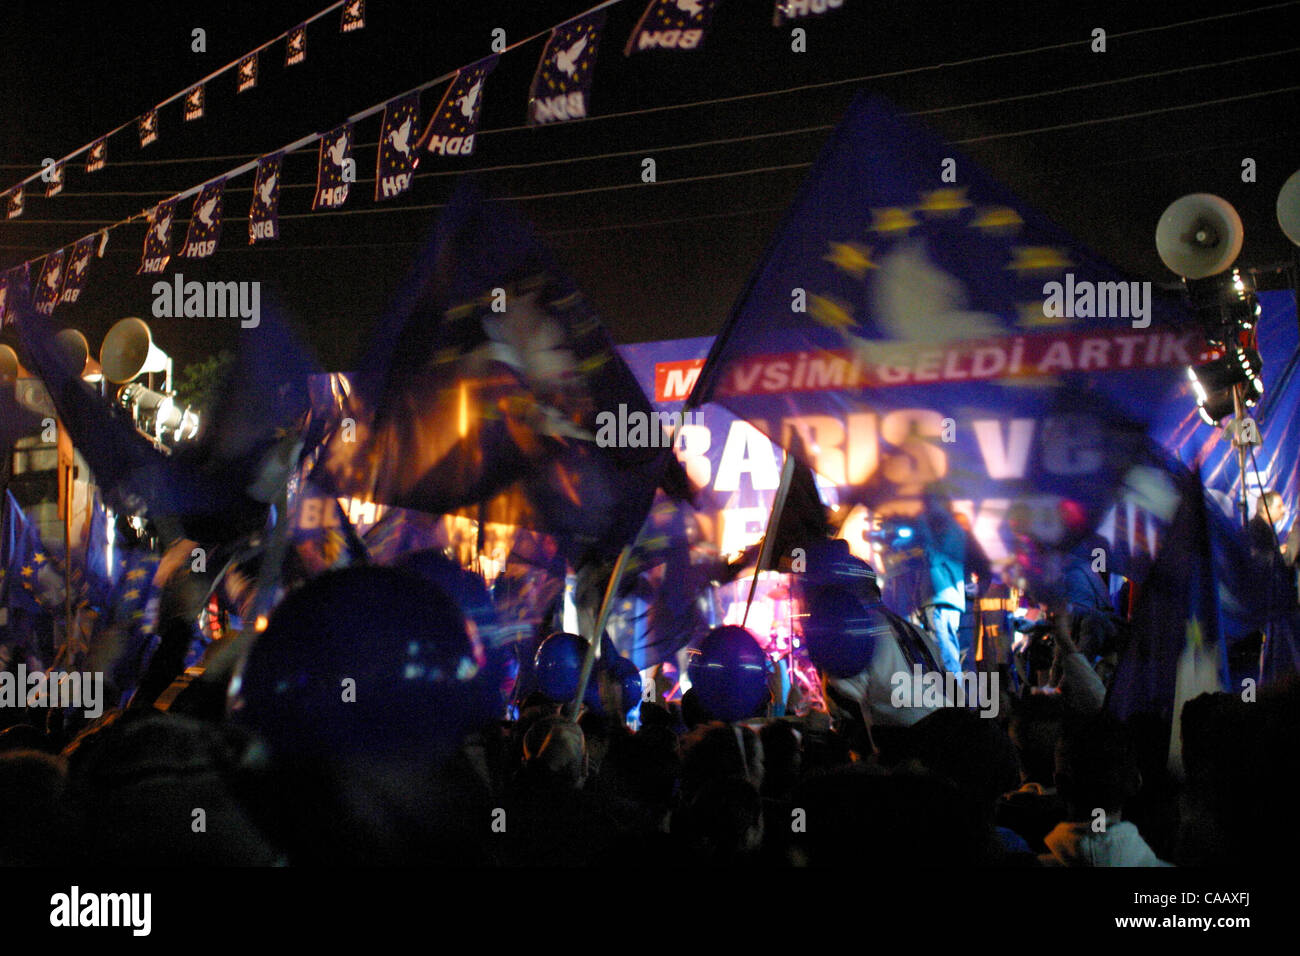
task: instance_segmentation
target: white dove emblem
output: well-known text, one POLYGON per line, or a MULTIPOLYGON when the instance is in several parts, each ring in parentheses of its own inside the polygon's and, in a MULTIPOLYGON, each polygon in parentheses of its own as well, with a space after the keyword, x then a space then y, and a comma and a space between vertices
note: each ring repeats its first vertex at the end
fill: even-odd
POLYGON ((171 217, 169 216, 158 221, 153 228, 159 242, 166 242, 168 232, 170 225, 171 217))
POLYGON ((296 52, 301 47, 303 38, 302 34, 296 34, 291 38, 290 45, 291 49, 296 52))
POLYGON ((702 11, 700 0, 676 0, 676 5, 679 11, 686 13, 692 16, 698 16, 702 11))
POLYGON ((79 275, 83 273, 87 267, 89 256, 88 254, 81 257, 75 261, 72 268, 79 275))
POLYGON ((251 60, 245 63, 244 63, 241 69, 241 78, 248 79, 252 77, 254 64, 251 60))
POLYGON ((339 166, 343 166, 346 158, 344 154, 346 150, 347 140, 347 135, 341 135, 327 150, 332 163, 339 166))
POLYGON ((356 16, 359 11, 360 4, 359 0, 354 0, 354 2, 350 3, 347 11, 350 16, 356 16))
POLYGON ((143 127, 145 132, 152 132, 155 120, 155 116, 151 115, 144 120, 143 127))
POLYGON ((969 340, 995 336, 1001 331, 996 315, 970 311, 968 295, 962 282, 948 273, 930 259, 923 243, 912 241, 899 244, 881 259, 876 281, 871 290, 872 305, 880 330, 888 337, 901 342, 911 341, 932 344, 954 340, 969 340))
POLYGON ((264 205, 269 205, 271 201, 271 194, 275 186, 277 175, 273 174, 266 178, 259 189, 261 200, 264 205))
POLYGON ((411 119, 408 115, 399 128, 390 132, 389 136, 389 140, 395 150, 399 151, 409 157, 410 153, 410 147, 408 142, 409 134, 411 130, 411 119))
POLYGON ((47 272, 46 283, 49 288, 54 289, 58 287, 61 271, 60 266, 56 265, 47 272))
POLYGON ((206 202, 202 206, 199 211, 198 217, 201 223, 206 226, 212 225, 211 217, 217 202, 217 197, 213 196, 206 202))
POLYGON ((460 108, 463 115, 467 120, 473 119, 478 106, 478 99, 482 88, 483 80, 479 79, 460 100, 460 108))
POLYGON ((566 50, 558 51, 555 59, 556 67, 567 76, 572 77, 576 71, 577 63, 586 47, 589 37, 585 34, 566 50))

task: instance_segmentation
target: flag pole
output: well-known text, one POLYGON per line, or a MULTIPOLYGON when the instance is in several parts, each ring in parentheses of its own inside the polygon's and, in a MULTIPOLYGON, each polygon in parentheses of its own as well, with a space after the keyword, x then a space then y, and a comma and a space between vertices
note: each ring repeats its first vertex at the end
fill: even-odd
POLYGON ((72 593, 71 570, 72 551, 71 544, 72 498, 74 487, 74 466, 70 464, 65 468, 65 479, 66 493, 64 519, 64 576, 65 596, 64 600, 65 628, 64 650, 69 647, 72 637, 73 624, 72 617, 72 593))
MULTIPOLYGON (((595 633, 589 637, 589 643, 583 664, 575 697, 570 706, 571 713, 576 721, 581 708, 595 663, 599 659, 600 645, 613 605, 613 601, 635 548, 640 541, 649 515, 647 510, 647 515, 631 542, 624 547, 618 557, 606 588, 596 622, 595 633)), ((681 422, 677 421, 669 427, 666 446, 671 456, 675 456, 676 441, 681 429, 681 422)), ((690 407, 689 397, 685 407, 690 407)))
POLYGON ((570 706, 571 715, 576 719, 579 713, 596 662, 599 657, 601 640, 613 606, 613 600, 635 545, 635 541, 623 547, 618 557, 606 587, 593 634, 588 637, 588 645, 579 679, 575 697, 570 706))
POLYGON ((795 456, 791 451, 787 451, 780 478, 779 484, 765 531, 756 569, 751 580, 749 591, 741 626, 745 627, 755 594, 759 575, 771 559, 775 544, 775 535, 792 482, 795 464, 795 456))

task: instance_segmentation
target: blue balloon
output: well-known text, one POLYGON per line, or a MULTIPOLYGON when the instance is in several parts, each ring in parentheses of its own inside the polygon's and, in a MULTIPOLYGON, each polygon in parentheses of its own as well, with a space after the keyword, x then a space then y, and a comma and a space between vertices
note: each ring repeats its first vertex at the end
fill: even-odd
POLYGON ((796 584, 805 588, 822 587, 842 587, 868 603, 880 600, 879 582, 875 570, 866 562, 853 555, 849 549, 848 542, 841 539, 826 539, 810 542, 806 547, 806 570, 795 575, 796 584))
POLYGON ((414 573, 442 589, 452 598, 473 627, 470 636, 491 657, 499 651, 501 643, 501 627, 496 610, 482 577, 461 567, 438 550, 427 549, 405 553, 394 566, 414 573))
MULTIPOLYGON (((589 643, 579 635, 557 631, 546 638, 538 649, 534 662, 534 679, 537 689, 555 703, 571 702, 576 694, 581 671, 589 643)), ((600 705, 598 676, 593 669, 584 697, 587 706, 598 709, 600 705)))
POLYGON ((689 674, 692 686, 705 710, 712 716, 731 723, 753 716, 769 694, 767 681, 768 661, 760 645, 747 629, 732 625, 725 625, 711 630, 700 643, 698 653, 690 663, 689 674))
POLYGON ((450 755, 468 733, 480 728, 500 714, 502 704, 497 683, 477 665, 463 615, 445 592, 422 578, 391 567, 357 566, 320 575, 287 596, 276 608, 249 655, 237 685, 230 688, 233 717, 260 734, 275 753, 348 758, 356 755, 423 754, 436 758, 450 755))
POLYGON ((859 674, 870 665, 877 643, 892 637, 892 622, 883 604, 866 605, 846 588, 831 586, 807 588, 804 593, 803 639, 810 658, 817 667, 833 677, 847 678, 859 674))

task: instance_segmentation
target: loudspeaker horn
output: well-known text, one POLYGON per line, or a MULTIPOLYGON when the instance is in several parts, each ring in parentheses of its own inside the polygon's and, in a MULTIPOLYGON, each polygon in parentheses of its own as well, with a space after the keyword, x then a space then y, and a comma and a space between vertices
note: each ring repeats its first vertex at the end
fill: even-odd
POLYGON ((0 344, 0 380, 10 382, 22 377, 27 377, 26 371, 22 366, 15 350, 8 345, 0 344))
POLYGON ((22 367, 22 363, 18 361, 18 353, 7 345, 0 345, 0 381, 13 381, 17 378, 27 378, 27 369, 22 367))
POLYGON ((1241 219, 1232 205, 1214 194, 1197 193, 1184 196, 1170 204, 1161 216, 1156 229, 1156 246, 1161 259, 1170 270, 1186 279, 1200 279, 1222 272, 1234 262, 1241 249, 1244 233, 1241 219))
POLYGON ((1283 232, 1293 244, 1300 246, 1300 169, 1288 178, 1279 191, 1276 208, 1278 222, 1283 232))
POLYGON ((142 320, 136 317, 128 317, 120 320, 111 327, 101 346, 100 359, 104 376, 112 383, 123 384, 131 381, 142 374, 166 371, 170 361, 167 355, 153 343, 149 326, 142 320))
POLYGON ((55 338, 57 344, 65 353, 68 357, 70 366, 78 370, 80 377, 85 378, 96 378, 103 372, 98 362, 91 358, 89 350, 89 344, 85 336, 78 330, 69 328, 60 331, 55 338))

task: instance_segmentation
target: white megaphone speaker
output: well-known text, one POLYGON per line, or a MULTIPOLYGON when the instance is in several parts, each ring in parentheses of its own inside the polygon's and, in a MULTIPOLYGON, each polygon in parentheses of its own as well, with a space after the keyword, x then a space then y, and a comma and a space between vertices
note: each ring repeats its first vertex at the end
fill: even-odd
POLYGON ((1280 227, 1293 244, 1300 246, 1300 170, 1296 170, 1286 181, 1279 192, 1276 208, 1277 217, 1280 227))
POLYGON ((0 381, 7 382, 12 382, 21 377, 26 377, 26 371, 22 366, 14 349, 8 345, 0 344, 0 381))
POLYGON ((81 378, 99 378, 101 371, 100 364, 90 357, 88 340, 79 330, 69 328, 60 331, 55 337, 56 343, 68 358, 69 366, 77 370, 81 378))
POLYGON ((1233 263, 1241 250, 1244 233, 1241 219, 1232 205, 1225 200, 1212 194, 1197 193, 1184 196, 1170 204, 1161 216, 1156 229, 1156 246, 1161 259, 1170 270, 1186 279, 1201 279, 1224 271, 1233 263))
MULTIPOLYGON (((153 343, 149 327, 143 320, 135 317, 128 317, 120 320, 112 326, 106 335, 101 346, 100 361, 105 378, 115 384, 124 384, 146 373, 168 372, 169 381, 170 358, 153 343)), ((170 380, 165 388, 170 389, 170 380)))

